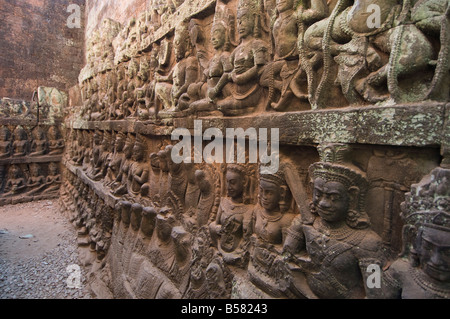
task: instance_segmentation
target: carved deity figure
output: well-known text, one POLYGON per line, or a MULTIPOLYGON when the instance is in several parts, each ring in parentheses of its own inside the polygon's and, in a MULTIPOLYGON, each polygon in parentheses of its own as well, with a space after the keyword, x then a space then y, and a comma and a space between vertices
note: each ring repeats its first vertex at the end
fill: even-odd
POLYGON ((248 244, 248 229, 251 218, 251 212, 252 206, 248 201, 246 191, 248 187, 249 180, 246 174, 245 168, 237 164, 229 164, 226 171, 227 196, 221 198, 216 220, 209 225, 211 236, 214 246, 216 246, 223 256, 225 262, 231 264, 237 264, 244 267, 248 258, 246 254, 246 247, 248 244))
POLYGON ((103 139, 101 145, 101 150, 98 158, 92 170, 91 177, 93 180, 98 181, 102 179, 106 176, 109 165, 113 152, 114 148, 113 137, 109 131, 105 131, 103 134, 103 139))
POLYGON ((277 16, 272 28, 272 34, 274 45, 274 61, 270 63, 265 67, 263 75, 261 77, 261 84, 269 88, 269 102, 271 102, 271 107, 276 110, 282 111, 288 106, 295 94, 299 97, 305 98, 305 94, 300 93, 295 85, 292 87, 291 83, 296 73, 299 66, 299 53, 297 45, 297 39, 299 31, 299 18, 294 6, 296 2, 295 0, 276 0, 276 6, 277 16), (279 92, 280 97, 276 103, 274 95, 275 91, 279 92))
POLYGON ((2 126, 0 130, 0 158, 6 158, 10 157, 13 149, 13 145, 11 139, 11 133, 7 126, 2 126))
POLYGON ((88 177, 92 179, 98 174, 101 168, 101 164, 102 144, 105 134, 104 132, 96 129, 93 135, 93 142, 91 156, 87 173, 88 177))
POLYGON ((122 160, 119 172, 115 180, 111 185, 112 195, 119 196, 127 194, 128 191, 127 182, 129 172, 132 162, 132 158, 135 141, 135 137, 131 134, 128 134, 123 151, 124 155, 124 159, 122 160))
POLYGON ((40 156, 45 155, 48 151, 48 141, 42 128, 38 126, 38 127, 34 129, 32 136, 33 138, 31 144, 31 151, 29 155, 32 156, 40 156))
POLYGON ((124 107, 124 103, 126 99, 127 85, 127 79, 125 75, 125 68, 124 64, 118 65, 115 71, 117 75, 117 80, 116 97, 114 103, 111 104, 110 109, 110 113, 109 115, 110 119, 123 119, 125 115, 124 107))
POLYGON ((19 125, 14 131, 13 153, 13 156, 17 157, 20 156, 24 156, 28 154, 29 150, 29 144, 28 137, 27 133, 23 127, 19 125))
POLYGON ((284 286, 281 282, 287 273, 283 268, 283 262, 280 257, 283 246, 284 234, 295 216, 292 209, 292 197, 285 180, 283 171, 279 170, 276 174, 260 174, 259 189, 259 202, 254 208, 252 214, 252 221, 251 225, 253 234, 252 239, 253 244, 250 262, 248 269, 251 281, 256 285, 268 293, 276 297, 280 296, 284 286))
POLYGON ((138 136, 135 142, 132 153, 132 159, 133 161, 130 166, 128 173, 128 193, 138 197, 142 192, 142 186, 148 182, 148 178, 149 174, 148 165, 145 161, 145 150, 146 148, 145 141, 142 136, 138 136))
POLYGON ((173 280, 178 283, 187 278, 189 267, 191 239, 189 234, 182 227, 177 225, 176 219, 169 207, 162 207, 156 217, 156 221, 155 230, 156 236, 154 236, 150 245, 149 255, 151 260, 158 268, 164 272, 173 280))
POLYGON ((118 132, 115 139, 114 146, 114 150, 111 160, 108 164, 106 175, 105 184, 108 186, 115 181, 119 174, 120 168, 125 156, 123 152, 124 146, 125 146, 126 136, 123 132, 118 132))
POLYGON ((190 86, 186 95, 188 95, 189 113, 194 113, 204 111, 211 111, 216 109, 216 105, 215 101, 231 95, 231 84, 228 80, 228 75, 233 69, 230 59, 231 32, 233 32, 232 24, 234 24, 234 16, 224 9, 218 8, 215 15, 213 25, 211 31, 211 42, 215 51, 209 62, 203 71, 203 83, 197 84, 190 86))
POLYGON ((240 39, 240 43, 232 53, 230 57, 233 65, 233 70, 228 73, 228 80, 233 83, 233 91, 232 95, 217 101, 218 109, 225 115, 237 115, 253 111, 258 105, 263 95, 261 93, 262 89, 259 83, 259 75, 264 65, 268 62, 269 56, 269 45, 264 41, 258 38, 261 31, 260 25, 261 13, 259 2, 250 0, 241 0, 238 7, 237 20, 238 31, 240 39))
MULTIPOLYGON (((322 162, 318 162, 311 165, 309 171, 314 186, 311 212, 318 215, 312 224, 301 223, 301 218, 296 218, 289 229, 284 245, 284 251, 293 254, 299 252, 304 254, 297 255, 294 259, 306 277, 307 282, 313 294, 320 298, 349 298, 380 297, 380 289, 370 289, 366 284, 368 275, 367 266, 372 265, 382 268, 385 262, 385 254, 383 250, 381 238, 373 231, 369 227, 368 217, 364 210, 364 202, 367 183, 365 175, 357 168, 345 163, 338 157, 333 157, 331 162, 323 155, 327 152, 336 153, 340 151, 333 145, 323 147, 322 162)), ((308 291, 304 287, 300 287, 300 291, 308 291)))
MULTIPOLYGON (((192 46, 189 35, 187 23, 183 22, 175 27, 174 44, 174 49, 176 60, 177 62, 168 75, 164 76, 160 75, 156 75, 155 95, 156 94, 157 101, 162 102, 164 111, 179 111, 178 104, 181 95, 187 92, 189 85, 197 81, 199 68, 197 60, 192 54, 192 46)), ((157 109, 160 109, 157 102, 157 109)))
POLYGON ((27 182, 22 170, 21 169, 18 165, 13 165, 9 168, 7 180, 5 184, 4 192, 3 196, 9 196, 17 194, 23 191, 27 186, 27 182))
POLYGON ((405 222, 403 229, 403 241, 404 247, 400 256, 383 274, 382 289, 386 298, 418 299, 450 299, 450 212, 448 203, 450 194, 450 169, 436 168, 420 182, 411 186, 411 191, 406 194, 402 207, 402 216, 405 222))
POLYGON ((58 128, 56 125, 54 125, 49 127, 47 134, 48 140, 49 155, 53 155, 60 154, 63 152, 64 146, 65 146, 64 141, 58 128))
POLYGON ((127 83, 126 92, 124 92, 123 107, 124 117, 132 117, 135 115, 137 99, 136 100, 138 89, 137 91, 138 85, 138 79, 137 77, 139 69, 139 65, 136 60, 132 59, 128 64, 128 67, 126 75, 127 77, 127 83))
POLYGON ((27 189, 28 191, 24 194, 27 195, 32 195, 36 194, 40 192, 45 188, 47 187, 46 179, 42 172, 41 165, 37 163, 33 163, 29 165, 30 173, 30 175, 27 181, 27 189))
POLYGON ((48 173, 46 178, 46 182, 47 186, 46 193, 57 192, 58 192, 61 187, 62 182, 61 175, 59 171, 59 169, 58 164, 54 162, 50 162, 48 166, 48 173))

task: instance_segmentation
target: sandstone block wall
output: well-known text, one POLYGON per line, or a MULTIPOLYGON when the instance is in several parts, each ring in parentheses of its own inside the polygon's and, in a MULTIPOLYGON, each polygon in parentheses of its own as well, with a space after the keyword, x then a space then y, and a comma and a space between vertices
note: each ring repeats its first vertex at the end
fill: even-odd
MULTIPOLYGON (((450 297, 447 278, 439 277, 438 286, 431 285, 425 265, 430 259, 421 243, 424 229, 438 247, 448 236, 448 202, 449 84, 448 1, 384 1, 380 26, 374 29, 366 24, 368 2, 337 1, 283 2, 250 0, 232 1, 187 1, 153 2, 143 12, 125 19, 142 2, 128 1, 120 8, 104 2, 88 3, 91 32, 86 41, 86 64, 80 72, 77 98, 65 120, 67 128, 61 201, 68 217, 79 229, 79 246, 84 249, 84 263, 91 267, 89 281, 97 296, 124 298, 309 298, 450 297), (279 129, 279 171, 262 174, 263 162, 250 163, 250 149, 243 150, 246 163, 193 162, 199 151, 196 147, 181 164, 171 156, 176 143, 170 136, 178 127, 184 129, 191 146, 206 133, 224 136, 227 128, 248 130, 279 129), (371 289, 366 282, 372 268, 383 269, 383 289, 371 289), (95 17, 108 18, 100 23, 95 17)), ((225 156, 225 144, 220 144, 206 156, 225 156)), ((206 139, 201 142, 200 152, 213 148, 206 139)), ((446 272, 436 264, 434 270, 446 272)))

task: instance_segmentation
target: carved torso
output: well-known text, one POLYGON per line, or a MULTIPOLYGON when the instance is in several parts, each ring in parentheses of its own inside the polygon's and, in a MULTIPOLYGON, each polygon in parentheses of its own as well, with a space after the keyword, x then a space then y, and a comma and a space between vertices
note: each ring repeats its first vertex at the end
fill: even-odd
POLYGON ((377 235, 370 230, 364 229, 360 230, 351 228, 346 226, 335 232, 328 232, 322 227, 320 219, 315 221, 314 225, 304 225, 303 230, 306 247, 310 260, 305 262, 304 267, 308 269, 308 283, 314 293, 321 298, 365 298, 364 281, 359 267, 360 261, 370 257, 371 259, 380 261, 384 259, 381 257, 382 252, 379 245, 380 241, 377 235))

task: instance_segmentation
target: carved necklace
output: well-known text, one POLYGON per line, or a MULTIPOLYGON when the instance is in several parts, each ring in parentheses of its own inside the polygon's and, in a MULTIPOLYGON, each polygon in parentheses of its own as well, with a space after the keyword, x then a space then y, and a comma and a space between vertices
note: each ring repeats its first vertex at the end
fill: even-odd
POLYGON ((450 288, 442 287, 429 281, 425 274, 420 270, 417 269, 413 267, 410 267, 409 272, 415 283, 421 287, 424 290, 447 300, 450 296, 450 288))
POLYGON ((275 215, 270 215, 266 213, 264 209, 261 209, 260 211, 262 219, 263 219, 265 225, 267 225, 268 222, 275 222, 281 219, 283 215, 281 212, 279 212, 275 215))
POLYGON ((332 228, 325 225, 321 219, 319 226, 320 224, 319 230, 327 236, 328 236, 339 241, 344 240, 351 236, 355 231, 346 225, 341 226, 343 227, 336 228, 332 228))

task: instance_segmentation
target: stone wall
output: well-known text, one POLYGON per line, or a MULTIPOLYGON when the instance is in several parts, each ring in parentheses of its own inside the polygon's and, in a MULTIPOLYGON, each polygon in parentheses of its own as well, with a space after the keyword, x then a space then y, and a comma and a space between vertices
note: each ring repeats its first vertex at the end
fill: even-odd
MULTIPOLYGON (((317 0, 304 7, 289 1, 276 6, 274 1, 243 0, 219 1, 188 1, 171 3, 154 1, 149 8, 127 21, 122 20, 130 11, 97 3, 87 15, 108 17, 87 39, 86 63, 79 76, 79 102, 72 104, 65 120, 67 129, 61 201, 68 217, 79 229, 79 238, 92 289, 100 297, 131 298, 347 298, 450 297, 448 277, 443 277, 448 262, 440 254, 433 268, 424 267, 430 259, 421 243, 423 228, 436 246, 444 244, 450 230, 448 204, 449 82, 448 1, 418 1, 398 5, 396 1, 383 1, 379 28, 367 27, 364 11, 369 3, 317 0), (239 138, 226 129, 241 129, 248 146, 233 153, 244 157, 243 163, 224 160, 229 150, 219 136, 238 143, 239 138), (381 289, 368 284, 373 270, 381 271, 381 289), (271 163, 263 154, 269 140, 271 163), (279 164, 275 171, 267 170, 274 162, 279 164), (181 150, 184 160, 175 160, 181 150)), ((128 1, 124 8, 137 8, 135 1, 128 1)))
POLYGON ((33 93, 39 86, 53 87, 66 91, 77 83, 77 77, 84 63, 83 48, 84 27, 71 29, 66 26, 67 19, 71 13, 67 13, 67 7, 71 4, 81 5, 81 13, 84 9, 84 0, 66 0, 62 1, 42 0, 0 0, 0 15, 2 19, 2 26, 0 30, 0 45, 2 52, 0 59, 0 97, 6 97, 30 101, 33 93))
POLYGON ((67 95, 54 88, 40 87, 36 91, 35 99, 31 103, 21 100, 15 100, 4 98, 0 100, 0 206, 58 197, 61 185, 61 161, 65 146, 63 121, 64 111, 67 105, 67 95))

